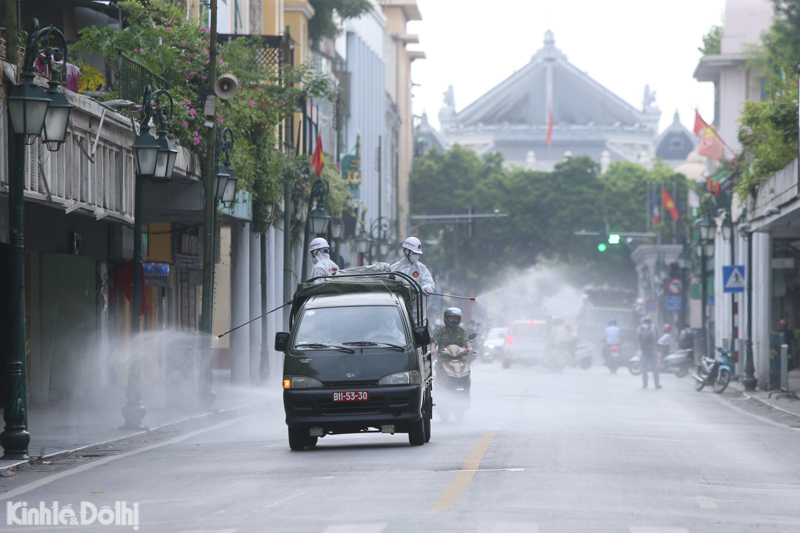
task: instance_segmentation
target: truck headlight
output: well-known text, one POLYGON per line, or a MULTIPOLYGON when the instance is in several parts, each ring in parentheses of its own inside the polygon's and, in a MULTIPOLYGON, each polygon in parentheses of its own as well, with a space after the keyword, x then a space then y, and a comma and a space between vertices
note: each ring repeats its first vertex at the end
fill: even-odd
POLYGON ((378 385, 382 386, 387 385, 399 385, 420 384, 421 380, 420 373, 415 370, 410 371, 406 371, 389 374, 383 377, 379 380, 378 385))
POLYGON ((293 376, 289 379, 284 379, 284 389, 317 388, 323 388, 323 383, 319 380, 315 378, 306 376, 293 376))

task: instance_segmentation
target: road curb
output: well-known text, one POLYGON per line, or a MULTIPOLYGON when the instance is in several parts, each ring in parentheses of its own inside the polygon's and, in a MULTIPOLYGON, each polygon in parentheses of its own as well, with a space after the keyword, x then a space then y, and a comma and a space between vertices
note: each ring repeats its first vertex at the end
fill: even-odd
POLYGON ((785 414, 790 415, 800 420, 800 414, 795 413, 782 408, 764 400, 764 399, 753 396, 743 391, 739 391, 745 398, 758 401, 764 405, 776 410, 780 411, 785 414))
POLYGON ((68 450, 64 450, 50 454, 32 457, 27 460, 22 460, 6 465, 0 466, 0 477, 8 477, 3 473, 10 472, 15 472, 18 467, 28 464, 35 464, 41 461, 53 461, 58 460, 89 450, 102 446, 107 446, 137 437, 146 435, 159 430, 168 429, 185 423, 210 417, 222 414, 232 414, 269 403, 263 399, 262 401, 252 403, 220 410, 213 410, 209 412, 191 416, 171 422, 168 422, 158 426, 104 441, 90 444, 68 450))

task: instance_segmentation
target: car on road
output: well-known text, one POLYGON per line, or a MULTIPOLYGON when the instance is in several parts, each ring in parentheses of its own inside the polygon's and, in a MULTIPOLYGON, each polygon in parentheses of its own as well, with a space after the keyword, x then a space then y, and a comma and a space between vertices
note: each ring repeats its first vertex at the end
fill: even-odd
POLYGON ((301 283, 295 294, 290 315, 290 331, 276 334, 275 349, 284 353, 283 396, 290 449, 297 450, 315 446, 319 438, 327 435, 374 432, 389 433, 408 433, 410 445, 421 445, 430 439, 430 423, 433 408, 430 338, 426 325, 413 323, 413 305, 418 306, 416 316, 423 316, 421 289, 412 278, 396 272, 390 275, 404 279, 407 284, 381 274, 339 274, 325 283, 301 283))
POLYGON ((486 362, 491 362, 497 360, 502 359, 505 342, 508 331, 508 327, 496 327, 489 330, 483 342, 483 348, 480 354, 481 361, 486 362))
POLYGON ((502 364, 503 368, 510 368, 512 363, 529 365, 536 364, 545 364, 547 360, 547 349, 548 333, 547 322, 543 320, 521 320, 512 323, 507 333, 503 350, 503 359, 502 364))

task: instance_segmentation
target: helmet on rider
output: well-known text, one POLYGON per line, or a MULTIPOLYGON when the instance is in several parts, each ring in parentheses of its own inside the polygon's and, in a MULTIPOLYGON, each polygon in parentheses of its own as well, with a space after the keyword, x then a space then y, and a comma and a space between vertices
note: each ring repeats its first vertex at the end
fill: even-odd
POLYGON ((419 239, 415 237, 408 237, 404 242, 402 246, 403 252, 405 256, 410 262, 415 263, 419 260, 419 255, 422 255, 423 253, 421 249, 421 243, 419 239))
POLYGON ((446 326, 457 327, 460 325, 462 317, 462 313, 460 309, 455 307, 451 307, 446 309, 444 313, 444 322, 446 326))
POLYGON ((664 324, 664 325, 663 329, 664 333, 671 333, 671 325, 669 324, 664 324))
POLYGON ((317 257, 319 253, 328 254, 329 252, 329 245, 327 241, 323 238, 316 238, 311 241, 309 248, 309 252, 313 261, 316 263, 318 259, 317 257))
POLYGON ((642 323, 645 324, 650 324, 651 322, 651 320, 649 316, 644 316, 642 319, 642 323))

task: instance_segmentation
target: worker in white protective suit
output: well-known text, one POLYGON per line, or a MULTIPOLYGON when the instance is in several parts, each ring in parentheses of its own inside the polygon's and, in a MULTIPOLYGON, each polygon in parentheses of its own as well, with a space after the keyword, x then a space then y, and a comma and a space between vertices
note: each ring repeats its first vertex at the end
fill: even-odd
POLYGON ((402 259, 391 266, 391 270, 401 272, 407 274, 419 284, 424 294, 428 295, 435 290, 434 279, 425 265, 419 261, 420 257, 423 253, 421 249, 421 243, 417 237, 408 237, 403 243, 401 251, 403 255, 402 259))
MULTIPOLYGON (((323 238, 316 238, 309 244, 309 252, 313 266, 309 279, 321 276, 335 275, 339 269, 338 265, 329 258, 330 249, 327 241, 323 238)), ((318 279, 314 283, 320 283, 328 279, 318 279)))

